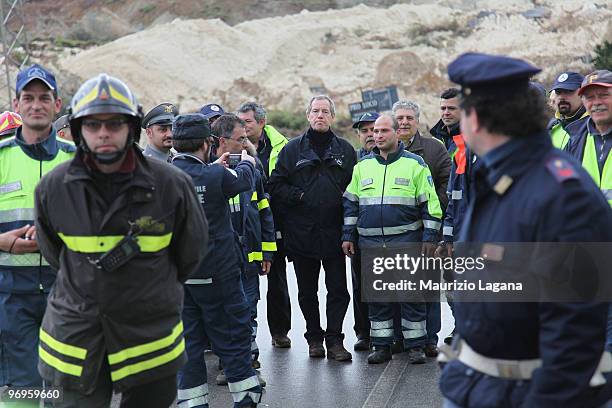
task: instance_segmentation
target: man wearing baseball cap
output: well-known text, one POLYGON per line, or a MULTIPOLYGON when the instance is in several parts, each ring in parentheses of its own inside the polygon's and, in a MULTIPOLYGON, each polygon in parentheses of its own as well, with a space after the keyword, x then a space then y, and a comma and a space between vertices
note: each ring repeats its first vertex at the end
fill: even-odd
POLYGON ((16 81, 16 96, 13 101, 14 111, 21 116, 22 124, 16 130, 15 136, 0 142, 0 334, 0 349, 3 353, 0 364, 0 387, 7 385, 15 387, 41 387, 42 381, 37 369, 39 332, 47 301, 47 296, 55 280, 55 273, 40 252, 34 222, 34 191, 40 179, 56 166, 74 156, 75 148, 73 144, 56 138, 56 131, 52 124, 63 103, 58 96, 55 76, 39 64, 33 64, 18 73, 16 81))
POLYGON ((367 112, 362 114, 357 121, 353 123, 352 128, 356 130, 361 146, 361 148, 357 151, 358 159, 370 153, 375 144, 373 136, 374 123, 380 115, 376 112, 367 112))
MULTIPOLYGON (((585 122, 588 115, 577 92, 584 78, 581 74, 574 72, 564 72, 559 74, 551 88, 555 95, 553 101, 555 112, 555 117, 550 122, 548 126, 554 147, 562 149, 566 146, 570 139, 571 130, 569 133, 568 128, 570 124, 577 122, 585 122)), ((577 123, 571 127, 579 126, 577 123)))
POLYGON ((612 157, 611 153, 612 139, 612 72, 608 70, 598 70, 586 76, 577 92, 580 96, 587 112, 590 116, 583 127, 583 131, 576 134, 567 150, 582 163, 586 170, 593 178, 608 202, 612 207, 612 157))
POLYGON ((209 120, 211 126, 217 118, 225 113, 224 109, 218 104, 210 103, 212 104, 207 104, 203 106, 200 110, 200 112, 205 118, 209 120))
POLYGON ((147 145, 142 153, 146 156, 154 158, 163 161, 167 161, 170 156, 170 149, 172 146, 172 124, 174 119, 178 114, 178 109, 173 103, 162 103, 150 110, 143 119, 142 126, 146 131, 147 141, 147 145))

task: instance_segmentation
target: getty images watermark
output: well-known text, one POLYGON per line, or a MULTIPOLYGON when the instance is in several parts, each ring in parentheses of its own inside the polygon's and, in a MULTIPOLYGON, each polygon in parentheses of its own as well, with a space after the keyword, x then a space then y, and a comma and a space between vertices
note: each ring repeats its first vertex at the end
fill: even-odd
POLYGON ((612 301, 612 267, 609 258, 612 248, 612 243, 456 243, 452 256, 423 256, 421 244, 405 244, 393 247, 362 248, 362 300, 369 302, 424 302, 445 301, 449 296, 455 301, 485 302, 494 301, 510 302, 573 301, 612 301))

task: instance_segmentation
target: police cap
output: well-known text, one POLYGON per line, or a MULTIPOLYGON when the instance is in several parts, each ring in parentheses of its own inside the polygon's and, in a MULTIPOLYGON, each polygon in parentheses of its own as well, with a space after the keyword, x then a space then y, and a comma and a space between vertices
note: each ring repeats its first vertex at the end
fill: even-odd
POLYGON ((362 114, 360 118, 354 123, 353 122, 352 128, 357 128, 362 124, 360 123, 374 122, 380 117, 379 113, 375 112, 367 112, 363 114, 362 114))
POLYGON ((209 122, 201 113, 188 113, 186 114, 178 115, 174 120, 172 124, 172 140, 194 140, 205 139, 211 137, 211 130, 209 122))
POLYGON ((158 105, 149 111, 145 116, 142 122, 142 127, 145 129, 151 126, 156 124, 161 125, 171 125, 174 119, 178 114, 178 109, 174 104, 170 103, 163 103, 158 105))
POLYGON ((69 115, 67 114, 61 116, 54 122, 54 126, 57 131, 59 131, 65 128, 70 128, 69 115))
POLYGON ((491 96, 507 96, 526 91, 529 83, 529 78, 542 70, 522 60, 504 56, 475 53, 464 53, 448 65, 449 80, 462 86, 461 91, 464 96, 474 95, 491 96))

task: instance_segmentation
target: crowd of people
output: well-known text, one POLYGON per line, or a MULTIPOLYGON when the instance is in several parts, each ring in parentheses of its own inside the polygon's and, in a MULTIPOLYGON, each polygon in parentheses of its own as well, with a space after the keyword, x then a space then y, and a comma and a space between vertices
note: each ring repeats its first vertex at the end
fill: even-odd
MULTIPOLYGON (((210 102, 194 113, 180 113, 175 103, 163 102, 145 114, 127 84, 104 73, 85 81, 71 100, 69 113, 56 119, 63 106, 54 74, 37 63, 17 75, 14 109, 0 118, 0 386, 32 387, 63 386, 64 394, 57 407, 108 407, 114 390, 122 393, 121 407, 168 407, 178 398, 178 407, 208 407, 207 368, 203 353, 210 349, 219 359, 218 384, 227 384, 236 408, 258 405, 265 385, 259 360, 257 309, 260 277, 268 277, 267 322, 274 348, 290 348, 291 310, 287 281, 287 262, 293 262, 309 357, 351 362, 352 354, 344 345, 343 323, 350 303, 345 258, 350 257, 356 351, 368 352, 367 363, 381 365, 403 351, 412 365, 437 357, 444 363, 439 385, 447 407, 600 407, 611 398, 612 326, 607 302, 462 303, 460 294, 446 293, 456 324, 442 351, 438 348, 441 317, 440 301, 372 302, 364 301, 362 252, 417 243, 425 257, 453 257, 456 242, 612 242, 612 72, 601 70, 590 73, 562 72, 548 90, 531 80, 541 70, 523 60, 468 52, 448 65, 449 79, 459 86, 440 92, 440 119, 427 133, 419 131, 421 108, 415 100, 399 100, 389 112, 366 112, 353 125, 360 143, 358 150, 333 130, 337 106, 328 95, 313 96, 307 103, 308 130, 289 140, 268 123, 263 105, 245 101, 233 114, 210 102), (322 328, 317 293, 320 270, 325 273, 327 327, 322 328), (137 145, 143 128, 147 139, 144 149, 137 145)), ((453 281, 453 271, 440 271, 441 279, 453 281)))

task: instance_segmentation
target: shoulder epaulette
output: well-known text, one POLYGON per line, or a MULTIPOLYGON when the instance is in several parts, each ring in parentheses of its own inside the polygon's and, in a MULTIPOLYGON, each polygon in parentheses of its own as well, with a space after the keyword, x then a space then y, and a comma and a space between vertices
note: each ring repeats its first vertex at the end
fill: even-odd
POLYGON ((413 159, 417 161, 418 163, 424 167, 427 167, 427 165, 421 156, 418 155, 410 152, 409 151, 405 151, 402 153, 402 157, 413 159))
POLYGON ((578 179, 579 177, 577 172, 573 165, 566 159, 558 156, 550 158, 546 161, 546 166, 549 171, 560 184, 568 180, 574 179, 578 179))
POLYGON ((13 136, 1 141, 0 142, 0 149, 2 148, 15 146, 16 145, 15 136, 13 136))

